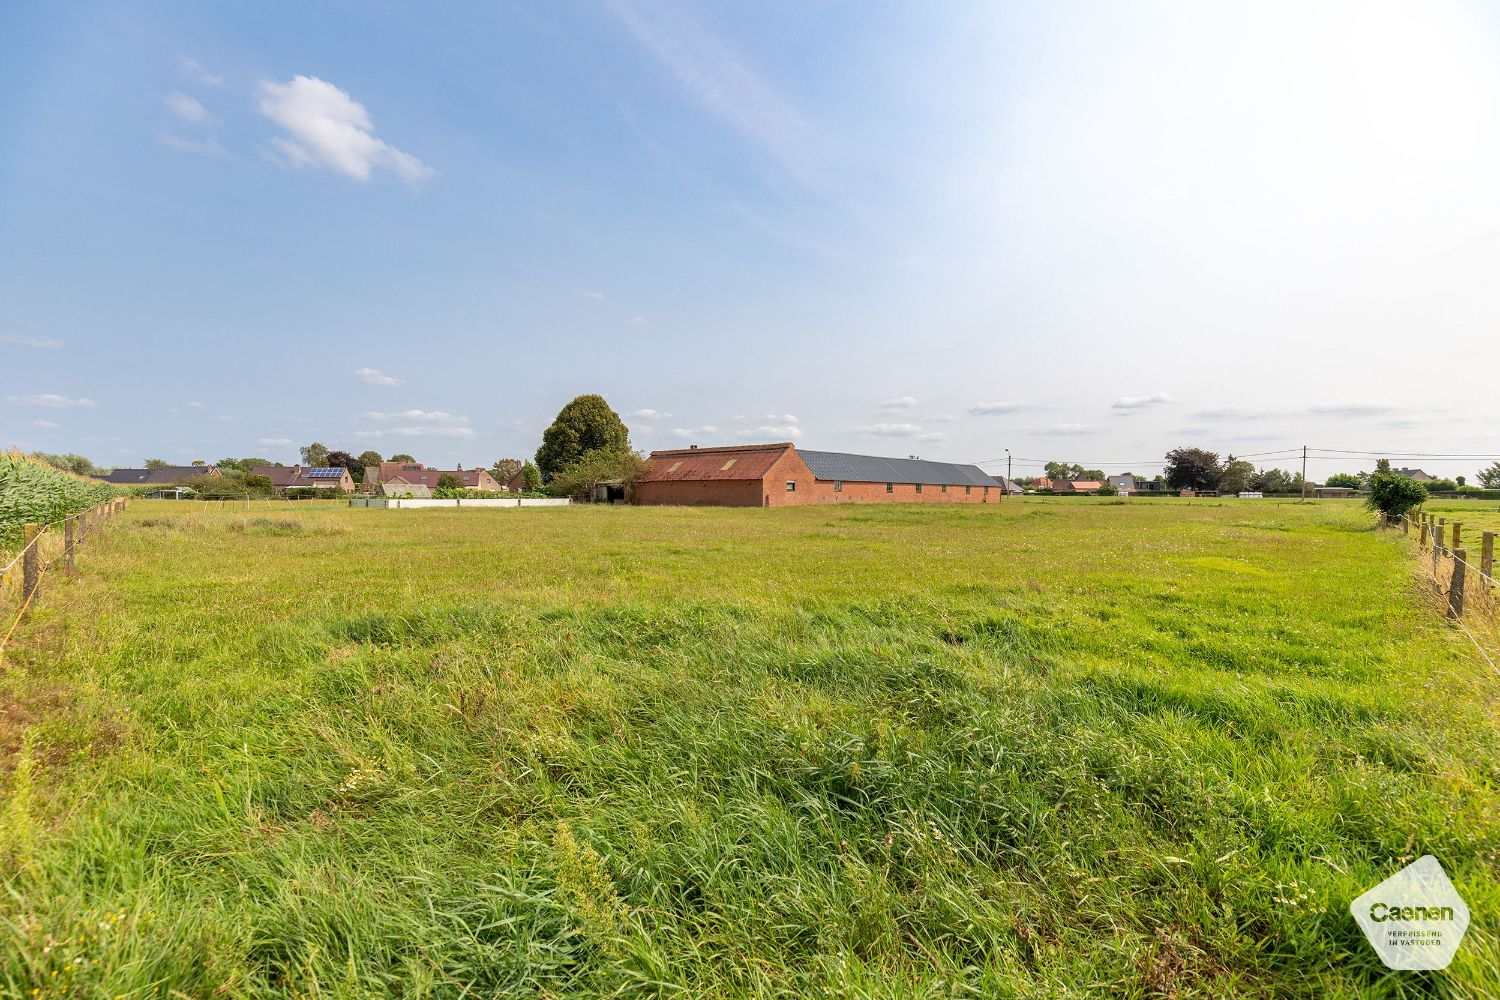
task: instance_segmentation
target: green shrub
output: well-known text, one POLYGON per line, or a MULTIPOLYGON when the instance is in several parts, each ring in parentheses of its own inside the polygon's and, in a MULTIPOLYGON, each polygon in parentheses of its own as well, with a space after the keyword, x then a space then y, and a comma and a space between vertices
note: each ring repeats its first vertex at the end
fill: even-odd
POLYGON ((1426 502, 1429 490, 1420 482, 1394 473, 1378 472, 1370 476, 1367 484, 1370 492, 1365 504, 1368 509, 1385 514, 1389 518, 1397 518, 1426 502))

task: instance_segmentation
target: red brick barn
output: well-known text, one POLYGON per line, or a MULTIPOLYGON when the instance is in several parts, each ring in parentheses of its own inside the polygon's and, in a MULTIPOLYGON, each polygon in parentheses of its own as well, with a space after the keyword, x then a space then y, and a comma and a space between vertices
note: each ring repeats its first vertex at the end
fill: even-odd
POLYGON ((869 502, 984 503, 1000 499, 1000 485, 973 465, 803 450, 788 442, 770 444, 688 449, 652 452, 649 473, 635 486, 635 502, 643 504, 745 506, 776 506, 869 502))

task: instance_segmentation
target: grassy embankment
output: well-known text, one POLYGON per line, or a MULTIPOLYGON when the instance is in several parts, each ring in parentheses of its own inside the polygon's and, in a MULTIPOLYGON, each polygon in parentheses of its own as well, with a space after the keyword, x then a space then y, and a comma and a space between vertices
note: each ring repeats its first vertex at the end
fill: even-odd
POLYGON ((141 502, 94 539, 83 571, 29 622, 0 686, 2 995, 152 996, 582 996, 630 992, 712 996, 1482 996, 1500 980, 1500 744, 1494 710, 1500 682, 1427 606, 1405 543, 1350 506, 1263 502, 1118 504, 1038 500, 975 508, 855 507, 793 510, 581 509, 512 511, 250 510, 141 502), (1348 901, 1423 852, 1440 857, 1475 919, 1456 963, 1444 974, 1387 973, 1348 917, 1348 901))

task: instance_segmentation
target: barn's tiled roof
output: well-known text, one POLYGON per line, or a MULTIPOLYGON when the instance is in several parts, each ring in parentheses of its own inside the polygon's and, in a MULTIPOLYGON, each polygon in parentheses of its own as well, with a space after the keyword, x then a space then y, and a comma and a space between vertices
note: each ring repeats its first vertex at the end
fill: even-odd
POLYGON ((797 451, 817 479, 857 482, 887 482, 907 484, 994 486, 996 482, 976 466, 914 459, 889 458, 834 452, 812 451, 798 448, 797 451))
POLYGON ((760 479, 767 474, 775 463, 793 447, 790 441, 772 444, 652 451, 649 470, 643 482, 688 481, 728 481, 760 479))

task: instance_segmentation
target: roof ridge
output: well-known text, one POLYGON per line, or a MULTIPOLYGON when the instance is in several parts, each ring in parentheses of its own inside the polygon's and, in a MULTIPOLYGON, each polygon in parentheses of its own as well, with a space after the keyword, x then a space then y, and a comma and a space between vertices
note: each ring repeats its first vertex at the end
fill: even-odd
POLYGON ((652 457, 662 456, 695 455, 729 452, 740 452, 782 450, 794 447, 793 442, 776 442, 763 444, 710 446, 704 447, 693 447, 681 449, 656 450, 651 453, 652 457))

